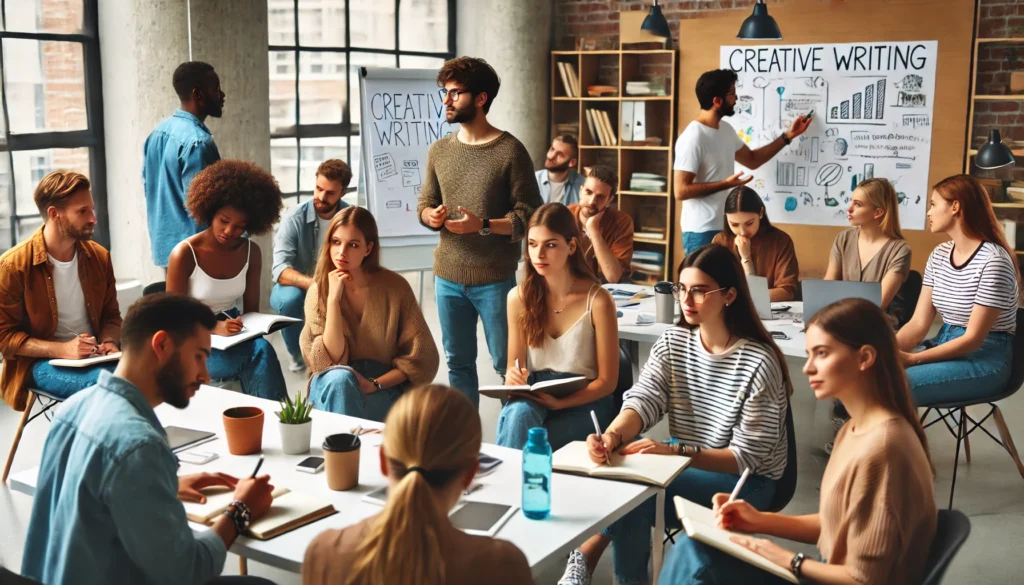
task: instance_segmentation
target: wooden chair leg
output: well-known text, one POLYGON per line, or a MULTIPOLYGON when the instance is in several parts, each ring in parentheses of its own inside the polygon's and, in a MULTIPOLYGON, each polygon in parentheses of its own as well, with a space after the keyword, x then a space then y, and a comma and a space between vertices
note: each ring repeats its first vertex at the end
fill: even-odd
POLYGON ((1010 454, 1017 467, 1020 474, 1024 479, 1024 466, 1014 444, 1002 414, 998 406, 993 405, 994 409, 993 417, 1005 447, 1010 454))
POLYGON ((966 463, 971 463, 971 454, 968 431, 967 428, 967 417, 966 408, 960 409, 961 415, 960 419, 961 425, 961 433, 963 436, 964 447, 966 463))
POLYGON ((11 446, 3 471, 2 478, 0 478, 0 483, 6 483, 12 465, 25 427, 31 415, 32 409, 36 400, 36 396, 34 392, 29 391, 28 401, 22 415, 11 446))
POLYGON ((247 558, 239 556, 239 574, 245 576, 243 575, 248 575, 247 562, 247 558))

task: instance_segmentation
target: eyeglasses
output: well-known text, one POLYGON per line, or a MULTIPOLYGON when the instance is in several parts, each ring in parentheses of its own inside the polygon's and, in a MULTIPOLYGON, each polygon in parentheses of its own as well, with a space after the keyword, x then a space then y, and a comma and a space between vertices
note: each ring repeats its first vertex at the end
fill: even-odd
POLYGON ((451 98, 452 102, 458 101, 462 94, 470 94, 471 92, 465 89, 459 89, 455 88, 448 90, 443 88, 438 91, 443 102, 447 98, 445 97, 451 98))
POLYGON ((692 287, 688 289, 681 283, 674 283, 672 287, 672 294, 677 299, 684 299, 688 296, 692 296, 694 304, 703 304, 707 295, 725 290, 729 287, 724 287, 706 292, 698 287, 692 287))

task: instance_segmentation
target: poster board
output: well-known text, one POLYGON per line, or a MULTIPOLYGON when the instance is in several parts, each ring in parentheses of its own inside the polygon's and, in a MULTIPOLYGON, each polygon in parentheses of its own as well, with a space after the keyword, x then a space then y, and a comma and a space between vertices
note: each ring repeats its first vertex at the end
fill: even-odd
POLYGON ((847 226, 847 209, 853 189, 861 181, 876 176, 892 181, 898 194, 901 224, 908 229, 923 229, 928 193, 937 53, 937 41, 880 41, 836 44, 772 45, 725 45, 720 48, 720 66, 738 72, 736 113, 727 120, 752 149, 775 140, 799 115, 815 112, 810 129, 766 164, 751 172, 737 164, 737 168, 755 176, 749 185, 762 196, 773 222, 798 224, 847 226))
POLYGON ((423 69, 362 68, 360 74, 361 117, 360 122, 360 199, 376 218, 382 248, 403 247, 402 254, 385 254, 402 262, 385 264, 392 271, 431 269, 433 252, 439 236, 420 224, 416 212, 417 202, 424 179, 428 149, 433 142, 458 130, 458 126, 446 122, 442 91, 436 84, 437 70, 423 69))

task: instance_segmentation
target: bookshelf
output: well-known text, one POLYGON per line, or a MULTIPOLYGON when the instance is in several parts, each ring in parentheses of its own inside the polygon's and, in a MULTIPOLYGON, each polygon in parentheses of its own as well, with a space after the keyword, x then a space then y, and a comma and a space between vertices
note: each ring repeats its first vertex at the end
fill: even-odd
POLYGON ((618 50, 614 51, 552 51, 551 56, 551 137, 566 132, 576 135, 580 145, 579 170, 599 163, 616 168, 619 176, 617 207, 634 218, 634 237, 635 263, 645 258, 647 272, 632 270, 630 281, 647 285, 662 280, 671 280, 672 231, 676 217, 672 187, 673 144, 676 137, 676 96, 677 52, 673 50, 618 50), (636 131, 637 111, 642 112, 642 140, 624 140, 624 122, 629 118, 629 127, 636 131), (615 92, 596 96, 587 95, 589 86, 606 86, 615 92), (638 81, 657 95, 630 95, 638 81), (657 274, 651 268, 651 258, 659 256, 657 274))

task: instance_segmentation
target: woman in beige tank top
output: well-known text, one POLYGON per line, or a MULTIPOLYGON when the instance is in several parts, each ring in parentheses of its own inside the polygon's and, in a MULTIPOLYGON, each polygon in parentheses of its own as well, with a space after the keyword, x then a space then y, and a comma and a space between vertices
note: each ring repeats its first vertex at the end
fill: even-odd
POLYGON ((616 309, 611 295, 601 287, 585 260, 576 223, 572 213, 563 204, 551 203, 541 207, 532 215, 528 226, 524 281, 508 294, 508 367, 505 379, 506 385, 525 385, 564 377, 581 376, 588 381, 586 386, 566 396, 556 397, 544 392, 513 392, 501 412, 498 423, 497 445, 520 449, 525 445, 529 428, 543 426, 548 430, 549 441, 554 451, 574 440, 584 440, 593 430, 592 409, 603 428, 614 418, 613 394, 618 377, 619 358, 616 309))
MULTIPOLYGON (((719 527, 743 533, 760 534, 817 545, 822 561, 798 554, 770 540, 738 535, 733 540, 795 575, 803 583, 891 584, 920 582, 936 529, 937 517, 931 464, 926 439, 913 407, 906 375, 899 361, 894 335, 879 307, 863 299, 843 299, 819 311, 807 324, 807 362, 803 368, 817 399, 839 398, 852 416, 840 432, 822 479, 819 512, 795 517, 758 511, 742 500, 728 502, 729 494, 717 494, 712 500, 719 527)), ((660 577, 663 583, 786 583, 781 579, 685 537, 671 549, 660 577)))

